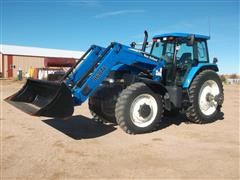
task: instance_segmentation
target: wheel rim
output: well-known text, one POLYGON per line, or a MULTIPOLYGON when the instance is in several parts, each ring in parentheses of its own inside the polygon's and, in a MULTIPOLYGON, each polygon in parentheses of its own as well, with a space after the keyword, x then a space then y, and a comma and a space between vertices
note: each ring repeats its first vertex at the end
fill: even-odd
POLYGON ((220 90, 218 84, 213 80, 207 80, 202 86, 199 93, 199 107, 201 111, 204 115, 209 116, 215 113, 215 112, 217 108, 218 104, 215 100, 215 98, 218 94, 219 96, 220 90))
POLYGON ((146 127, 150 125, 155 119, 157 115, 158 110, 158 106, 157 102, 153 96, 149 94, 142 94, 138 96, 137 96, 132 103, 130 109, 130 116, 133 123, 135 125, 139 127, 146 127))

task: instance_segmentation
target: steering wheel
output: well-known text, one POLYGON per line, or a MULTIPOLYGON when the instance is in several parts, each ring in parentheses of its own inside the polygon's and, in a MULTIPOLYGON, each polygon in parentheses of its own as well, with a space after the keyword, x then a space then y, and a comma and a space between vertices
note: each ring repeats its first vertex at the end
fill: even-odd
POLYGON ((181 69, 185 69, 189 67, 187 66, 192 63, 192 60, 190 59, 185 59, 184 61, 180 61, 178 60, 176 64, 177 68, 181 69))

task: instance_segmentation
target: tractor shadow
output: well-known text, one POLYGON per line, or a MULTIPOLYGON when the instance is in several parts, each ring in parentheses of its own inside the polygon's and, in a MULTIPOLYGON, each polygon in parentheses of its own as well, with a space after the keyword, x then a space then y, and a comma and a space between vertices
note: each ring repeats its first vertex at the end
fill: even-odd
POLYGON ((175 125, 179 126, 180 124, 185 123, 189 123, 189 122, 185 115, 183 114, 178 113, 180 114, 169 115, 165 115, 162 120, 157 130, 159 130, 167 128, 170 126, 175 125))
POLYGON ((78 115, 76 115, 63 120, 64 119, 49 119, 43 120, 41 121, 70 137, 76 140, 84 139, 88 139, 100 137, 112 132, 113 131, 117 129, 112 125, 101 124, 96 122, 90 118, 84 116, 78 115))
MULTIPOLYGON (((182 123, 189 124, 194 124, 193 122, 189 121, 185 115, 185 114, 178 113, 178 114, 171 115, 167 115, 163 118, 161 123, 160 124, 158 129, 156 130, 159 130, 164 129, 172 125, 176 125, 178 126, 182 124, 182 123)), ((202 123, 202 125, 207 124, 213 123, 220 120, 224 120, 224 113, 222 112, 220 112, 218 116, 216 117, 218 118, 216 118, 211 121, 204 123, 202 123)))
MULTIPOLYGON (((68 136, 76 140, 86 139, 90 139, 100 137, 112 132, 117 129, 115 124, 101 124, 96 122, 92 119, 84 116, 79 115, 73 116, 66 119, 55 119, 57 118, 43 120, 41 121, 54 128, 68 136)), ((184 123, 188 124, 192 124, 192 122, 189 122, 185 115, 178 113, 180 114, 169 115, 165 116, 160 124, 158 129, 156 129, 157 131, 163 129, 167 128, 172 125, 176 125, 178 126, 184 123)), ((212 121, 204 124, 214 123, 213 122, 224 119, 224 113, 220 113, 218 117, 212 121)))

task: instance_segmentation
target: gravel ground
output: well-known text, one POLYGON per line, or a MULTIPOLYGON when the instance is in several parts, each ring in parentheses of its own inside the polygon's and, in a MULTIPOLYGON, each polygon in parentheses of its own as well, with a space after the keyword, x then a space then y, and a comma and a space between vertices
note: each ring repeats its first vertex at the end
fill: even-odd
POLYGON ((239 171, 239 114, 240 86, 228 85, 224 87, 225 91, 225 100, 223 108, 224 118, 209 124, 201 125, 185 123, 185 116, 169 117, 163 119, 160 129, 152 133, 140 135, 129 135, 123 132, 118 126, 102 125, 94 122, 90 114, 86 103, 79 107, 75 108, 75 113, 71 118, 64 120, 29 116, 3 101, 3 99, 15 92, 23 85, 23 82, 18 82, 1 80, 1 117, 0 121, 1 129, 1 179, 61 179, 100 178, 104 179, 109 178, 128 178, 137 179, 141 178, 148 179, 152 178, 195 179, 239 179, 240 172, 239 171))

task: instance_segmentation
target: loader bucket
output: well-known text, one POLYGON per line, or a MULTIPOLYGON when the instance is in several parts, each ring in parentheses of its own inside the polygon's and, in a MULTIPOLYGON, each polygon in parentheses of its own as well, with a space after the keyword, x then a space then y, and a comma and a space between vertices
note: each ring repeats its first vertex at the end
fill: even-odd
POLYGON ((71 91, 68 88, 64 82, 43 81, 41 80, 28 79, 26 83, 21 90, 9 97, 5 99, 5 101, 16 107, 21 110, 31 115, 36 116, 57 117, 61 118, 62 117, 67 117, 72 115, 74 107, 73 102, 71 91))

